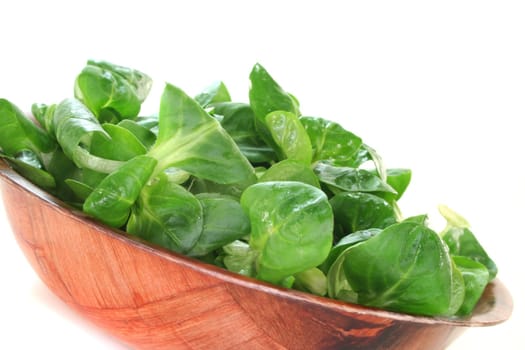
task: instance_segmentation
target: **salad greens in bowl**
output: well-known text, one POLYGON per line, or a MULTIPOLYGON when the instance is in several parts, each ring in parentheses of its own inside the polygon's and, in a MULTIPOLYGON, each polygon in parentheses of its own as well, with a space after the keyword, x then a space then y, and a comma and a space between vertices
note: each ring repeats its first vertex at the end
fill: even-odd
POLYGON ((216 82, 192 98, 174 84, 166 84, 157 115, 141 115, 141 106, 152 86, 152 79, 141 71, 101 61, 90 61, 75 79, 74 96, 54 104, 33 104, 31 119, 9 100, 0 99, 0 156, 15 170, 40 188, 105 225, 122 230, 155 246, 264 282, 350 303, 407 314, 454 318, 469 317, 487 286, 497 275, 497 267, 475 236, 466 220, 445 206, 439 208, 448 225, 439 233, 428 226, 426 215, 403 217, 398 202, 410 183, 412 172, 408 169, 385 167, 378 153, 360 137, 329 119, 302 114, 298 99, 280 86, 261 64, 255 64, 249 76, 251 83, 248 102, 233 102, 224 82, 216 82))

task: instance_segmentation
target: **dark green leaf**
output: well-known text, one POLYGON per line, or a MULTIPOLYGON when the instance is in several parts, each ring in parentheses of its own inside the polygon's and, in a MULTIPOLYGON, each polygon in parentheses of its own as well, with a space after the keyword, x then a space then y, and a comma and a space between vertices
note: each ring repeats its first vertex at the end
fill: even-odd
POLYGON ((325 194, 320 190, 312 186, 298 182, 265 182, 253 185, 246 189, 241 198, 241 205, 250 218, 251 227, 250 246, 260 252, 257 265, 258 269, 257 277, 263 280, 275 283, 280 283, 288 277, 318 265, 324 261, 328 254, 332 243, 333 217, 332 211, 325 194))
POLYGON ((278 83, 274 80, 262 65, 256 64, 253 68, 250 74, 250 80, 251 84, 249 94, 249 98, 250 104, 255 114, 256 120, 256 127, 264 141, 270 145, 274 146, 272 138, 267 128, 265 119, 268 114, 274 111, 285 111, 290 112, 296 115, 300 115, 298 103, 296 99, 282 89, 278 83))
POLYGON ((242 103, 227 102, 223 103, 218 103, 214 104, 211 113, 220 121, 221 125, 228 133, 236 143, 243 154, 253 163, 258 163, 269 162, 276 159, 275 151, 263 142, 258 133, 255 127, 255 117, 250 105, 242 103))
POLYGON ((313 161, 327 160, 332 164, 336 166, 344 166, 353 167, 356 163, 356 154, 359 150, 362 144, 361 138, 346 130, 338 124, 321 118, 307 117, 302 116, 300 120, 309 136, 313 150, 313 161))
POLYGON ((94 188, 85 183, 82 182, 74 179, 66 179, 65 182, 73 192, 81 201, 85 201, 93 191, 95 189, 94 188))
POLYGON ((407 188, 411 180, 412 173, 410 169, 405 169, 398 168, 394 169, 387 169, 387 183, 393 188, 394 188, 397 193, 396 195, 391 195, 392 199, 396 201, 400 199, 407 188))
POLYGON ((494 279, 498 271, 496 264, 492 260, 478 241, 470 229, 466 228, 450 227, 444 233, 442 237, 448 246, 450 251, 450 254, 456 256, 464 256, 469 258, 484 265, 489 272, 490 280, 494 279))
POLYGON ((486 267, 489 273, 489 280, 493 280, 497 276, 498 269, 496 265, 479 242, 472 231, 470 230, 468 222, 461 216, 442 204, 439 208, 440 213, 442 214, 447 221, 447 226, 441 234, 443 239, 449 247, 451 255, 460 256, 464 256, 482 264, 486 267))
POLYGON ((465 297, 463 303, 457 313, 459 315, 470 315, 478 302, 485 288, 489 281, 489 273, 487 269, 484 265, 466 257, 460 256, 453 256, 453 260, 457 268, 458 268, 462 275, 465 286, 465 297))
POLYGON ((173 251, 186 254, 195 245, 202 233, 203 227, 203 209, 200 201, 183 187, 170 181, 165 174, 161 173, 155 180, 150 182, 143 188, 139 198, 132 209, 132 213, 127 225, 127 231, 147 241, 173 251))
POLYGON ((201 194, 196 196, 200 202, 203 209, 203 226, 202 233, 196 243, 187 254, 191 256, 202 256, 207 254, 250 233, 250 222, 237 200, 229 196, 217 194, 201 194))
POLYGON ((195 194, 206 193, 214 193, 226 195, 234 197, 239 199, 241 196, 243 191, 249 186, 257 182, 255 177, 251 177, 245 180, 246 181, 230 184, 219 184, 212 181, 196 178, 192 178, 191 182, 188 188, 191 192, 195 194))
POLYGON ((120 227, 125 224, 129 216, 131 208, 134 204, 144 186, 149 179, 156 165, 156 160, 146 156, 138 156, 126 162, 126 163, 103 179, 100 184, 96 187, 86 200, 83 206, 84 211, 108 225, 115 227, 120 227))
POLYGON ((463 302, 465 291, 463 281, 460 273, 452 262, 445 244, 435 232, 424 226, 410 222, 403 222, 388 227, 375 236, 361 243, 348 248, 343 264, 345 274, 351 288, 358 296, 358 302, 365 305, 414 314, 451 316, 456 313, 463 302))
POLYGON ((335 261, 341 254, 345 250, 349 247, 360 242, 365 241, 381 232, 383 230, 376 228, 371 228, 363 230, 354 232, 343 237, 333 246, 327 258, 320 267, 323 272, 327 273, 335 261))
POLYGON ((13 168, 24 177, 38 186, 48 191, 54 191, 56 184, 54 177, 46 171, 42 169, 36 156, 31 151, 24 151, 16 157, 11 157, 0 153, 0 159, 2 158, 6 159, 13 168))
POLYGON ((250 80, 251 84, 249 94, 250 103, 255 113, 257 119, 264 122, 266 115, 274 111, 286 111, 299 115, 298 103, 296 99, 282 89, 278 83, 274 80, 262 65, 256 64, 253 68, 250 74, 250 80))
POLYGON ((380 192, 397 193, 394 189, 379 177, 375 174, 367 170, 344 167, 337 167, 324 162, 317 162, 314 168, 314 172, 318 175, 319 181, 332 186, 342 191, 353 192, 380 192))
POLYGON ((140 110, 141 104, 147 96, 151 88, 152 82, 151 78, 143 73, 136 70, 116 65, 106 62, 89 60, 86 66, 77 77, 75 83, 75 97, 82 101, 100 120, 112 122, 126 118, 133 118, 137 116, 140 110))
MULTIPOLYGON (((336 195, 330 200, 334 213, 335 225, 341 227, 344 234, 355 232, 372 228, 376 228, 383 229, 397 222, 397 218, 394 208, 387 202, 383 199, 370 193, 354 192, 343 192, 336 195)), ((336 240, 342 237, 336 235, 336 240)))
POLYGON ((26 150, 30 150, 39 157, 44 153, 52 152, 56 147, 56 143, 42 128, 38 127, 35 123, 28 119, 20 109, 9 101, 4 99, 0 99, 0 149, 9 156, 14 157, 20 152, 26 150))

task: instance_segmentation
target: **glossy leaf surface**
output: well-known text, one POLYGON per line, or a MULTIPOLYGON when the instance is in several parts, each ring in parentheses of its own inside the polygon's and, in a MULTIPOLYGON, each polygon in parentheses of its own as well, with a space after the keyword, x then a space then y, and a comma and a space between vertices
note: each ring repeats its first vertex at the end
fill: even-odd
POLYGON ((337 167, 327 163, 320 162, 315 165, 314 170, 320 181, 328 185, 330 185, 341 191, 352 192, 378 192, 397 193, 394 189, 374 173, 364 169, 360 169, 345 167, 337 167))
POLYGON ((100 120, 112 122, 126 118, 133 118, 137 116, 140 110, 141 104, 147 96, 151 88, 152 82, 151 78, 145 74, 136 70, 102 61, 89 60, 86 66, 77 77, 75 83, 75 97, 84 103, 100 120))
POLYGON ((397 194, 393 196, 393 199, 397 201, 401 198, 411 181, 412 173, 410 169, 395 168, 395 169, 386 169, 387 175, 387 183, 393 188, 394 188, 397 194))
POLYGON ((465 298, 457 314, 462 316, 471 314, 489 281, 489 273, 487 269, 484 265, 466 257, 460 256, 453 256, 453 260, 456 266, 461 273, 465 286, 465 298))
POLYGON ((203 256, 250 233, 250 223, 239 202, 233 197, 217 194, 202 194, 196 196, 200 202, 203 209, 203 225, 202 232, 198 240, 188 253, 191 256, 203 256))
POLYGON ((244 157, 232 139, 220 125, 218 121, 207 114, 195 101, 173 85, 167 84, 161 99, 161 104, 159 116, 159 132, 156 142, 148 154, 159 161, 156 173, 171 167, 176 167, 184 170, 198 177, 210 180, 219 183, 234 183, 243 181, 254 176, 254 171, 248 160, 244 157))
POLYGON ((56 143, 44 130, 28 119, 20 109, 6 99, 0 99, 0 149, 9 156, 16 156, 16 154, 25 150, 30 150, 36 154, 47 153, 53 151, 56 147, 56 143))
POLYGON ((255 115, 249 104, 228 102, 214 104, 211 113, 220 121, 221 125, 230 135, 246 158, 253 163, 257 163, 268 162, 276 159, 275 151, 270 146, 266 145, 259 135, 255 127, 255 115))
POLYGON ((291 275, 316 266, 322 263, 328 254, 332 243, 333 215, 325 194, 320 190, 312 186, 297 182, 266 182, 253 185, 246 189, 241 198, 241 205, 248 214, 251 225, 250 247, 260 252, 258 260, 258 278, 275 283, 279 283, 291 275))
POLYGON ((83 206, 83 210, 87 213, 107 224, 114 227, 120 227, 124 225, 128 219, 131 209, 139 195, 143 187, 149 179, 156 164, 156 160, 146 156, 138 156, 123 164, 124 165, 106 177, 102 181, 93 191, 86 200, 83 206))
POLYGON ((465 290, 460 272, 456 268, 448 254, 446 245, 435 232, 424 226, 410 222, 403 222, 388 227, 380 233, 364 242, 353 246, 346 251, 343 266, 345 275, 352 289, 358 296, 358 302, 367 305, 402 312, 426 315, 438 315, 449 316, 455 314, 463 302, 465 290))
POLYGON ((127 231, 143 239, 175 252, 186 253, 195 245, 203 230, 203 209, 200 201, 192 194, 183 187, 170 181, 165 174, 161 174, 144 187, 136 203, 133 207, 131 215, 126 227, 127 231))
POLYGON ((385 200, 373 194, 360 192, 343 192, 334 196, 330 201, 334 212, 335 224, 340 225, 345 235, 354 232, 374 228, 383 229, 397 222, 394 208, 385 200))
POLYGON ((308 117, 301 116, 300 120, 309 136, 313 150, 313 161, 327 160, 334 165, 339 166, 346 166, 353 167, 356 162, 356 154, 362 144, 361 138, 346 130, 340 125, 322 118, 308 117))
POLYGON ((294 113, 281 111, 270 112, 265 118, 266 124, 277 147, 277 152, 281 159, 292 159, 309 165, 312 160, 312 148, 309 137, 299 119, 294 113))
POLYGON ((440 213, 447 219, 447 226, 441 234, 443 239, 449 247, 450 254, 456 256, 464 256, 482 264, 486 267, 489 273, 489 280, 495 279, 498 269, 494 262, 477 239, 473 232, 470 229, 468 222, 461 216, 445 206, 439 206, 440 213))

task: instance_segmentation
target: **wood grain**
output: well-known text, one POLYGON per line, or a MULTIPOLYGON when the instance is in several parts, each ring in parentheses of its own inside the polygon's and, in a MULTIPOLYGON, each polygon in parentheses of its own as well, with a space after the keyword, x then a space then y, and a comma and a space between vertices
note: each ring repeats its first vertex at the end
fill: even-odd
POLYGON ((123 342, 137 349, 333 349, 349 348, 362 349, 443 349, 468 327, 495 325, 508 319, 512 310, 512 299, 503 284, 497 280, 488 286, 473 315, 465 319, 444 319, 406 315, 369 308, 280 288, 234 274, 180 255, 156 248, 118 231, 97 223, 34 186, 11 170, 4 162, 0 160, 0 175, 5 208, 18 244, 36 272, 49 289, 72 308, 123 342))

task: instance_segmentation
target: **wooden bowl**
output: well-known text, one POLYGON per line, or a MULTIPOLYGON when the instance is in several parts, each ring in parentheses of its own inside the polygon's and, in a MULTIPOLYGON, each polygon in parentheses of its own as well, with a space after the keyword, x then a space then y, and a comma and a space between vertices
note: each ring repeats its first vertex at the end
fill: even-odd
POLYGON ((443 349, 468 327, 495 325, 508 319, 512 310, 512 299, 503 284, 497 280, 489 285, 471 317, 463 319, 449 319, 413 316, 380 310, 342 302, 282 288, 244 277, 172 252, 157 248, 94 221, 36 187, 0 161, 0 176, 6 212, 19 245, 34 269, 46 285, 70 307, 131 347, 142 349, 328 349, 353 348, 357 349, 443 349))

